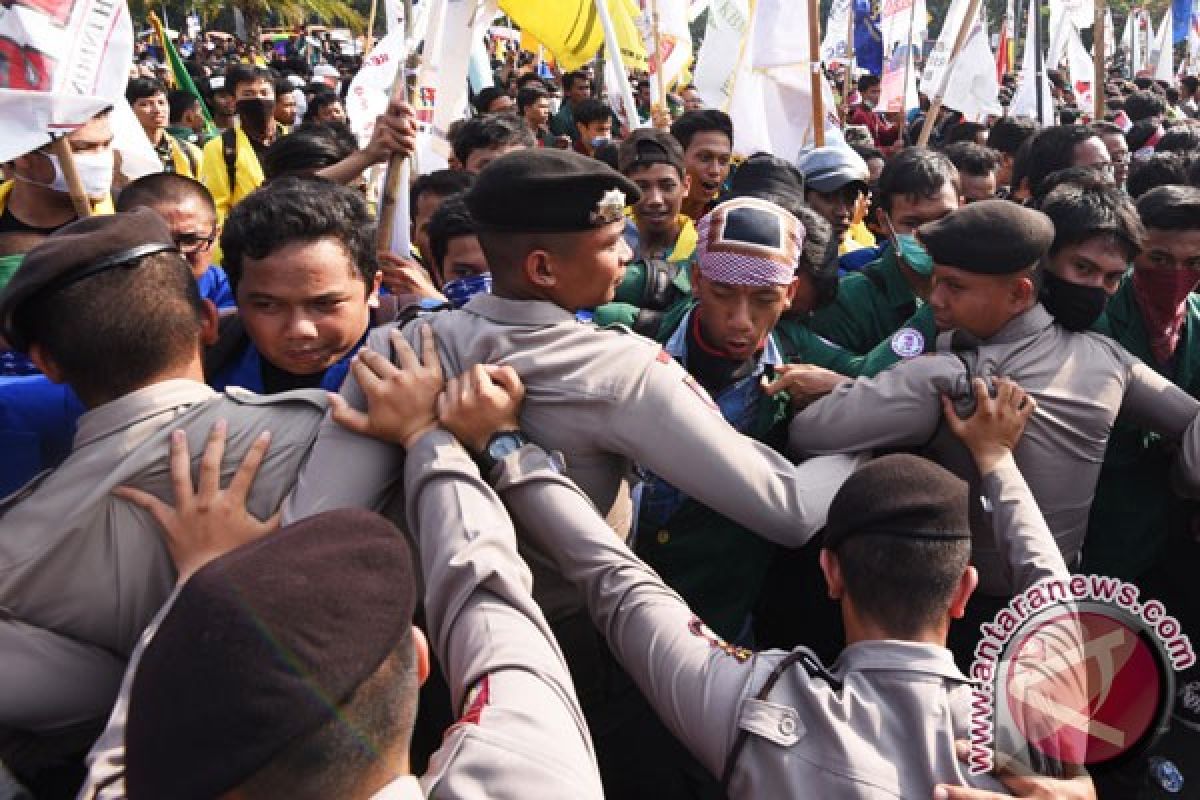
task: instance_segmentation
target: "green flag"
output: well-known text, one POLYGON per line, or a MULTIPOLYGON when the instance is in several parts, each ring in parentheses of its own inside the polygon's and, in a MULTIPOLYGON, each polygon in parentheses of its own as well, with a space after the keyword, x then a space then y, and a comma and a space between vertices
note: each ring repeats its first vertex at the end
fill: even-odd
POLYGON ((170 39, 167 35, 162 23, 154 11, 150 11, 148 17, 150 23, 158 35, 164 54, 172 73, 175 86, 196 98, 199 103, 206 125, 206 132, 208 136, 215 136, 219 132, 205 104, 190 75, 186 69, 179 54, 170 39))

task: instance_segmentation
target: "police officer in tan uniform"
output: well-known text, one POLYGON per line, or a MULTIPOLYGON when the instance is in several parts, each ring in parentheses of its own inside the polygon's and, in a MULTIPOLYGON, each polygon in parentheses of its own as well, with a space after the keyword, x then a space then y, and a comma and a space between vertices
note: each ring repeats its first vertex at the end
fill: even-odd
MULTIPOLYGON (((72 453, 59 468, 43 474, 0 504, 0 727, 21 752, 86 751, 111 707, 124 665, 140 634, 169 593, 175 573, 149 515, 110 494, 113 487, 128 483, 160 496, 168 495, 167 441, 176 429, 198 444, 218 420, 226 421, 232 457, 239 457, 266 430, 274 439, 249 501, 253 512, 267 518, 276 512, 316 434, 326 403, 322 392, 297 392, 264 399, 235 389, 221 396, 202 383, 201 344, 215 332, 216 310, 199 296, 187 263, 177 251, 167 224, 150 209, 139 210, 81 220, 60 230, 33 249, 0 297, 0 334, 29 354, 49 378, 68 383, 89 409, 80 419, 72 453)), ((12 751, 0 755, 20 775, 24 766, 12 751)))
MULTIPOLYGON (((532 596, 530 571, 517 555, 513 527, 501 502, 480 475, 481 468, 449 432, 472 444, 476 456, 493 430, 515 430, 520 398, 490 383, 450 382, 437 418, 434 404, 444 389, 432 333, 425 332, 422 364, 396 333, 403 372, 378 354, 367 353, 354 368, 370 399, 371 419, 340 415, 340 421, 405 448, 406 518, 419 552, 415 558, 393 526, 369 512, 344 510, 319 514, 252 543, 265 527, 244 513, 244 489, 254 478, 243 469, 241 489, 217 494, 202 465, 194 498, 186 456, 171 458, 177 485, 185 487, 172 508, 141 492, 133 497, 161 521, 181 577, 193 573, 144 636, 126 674, 116 711, 95 750, 83 799, 208 798, 232 791, 245 800, 283 797, 400 800, 425 796, 524 800, 538 796, 598 800, 603 797, 590 737, 561 652, 532 596), (445 666, 460 720, 449 730, 420 782, 408 773, 407 745, 417 684, 428 667, 428 645, 445 666), (413 609, 423 582, 428 638, 413 626, 413 609), (373 739, 366 756, 357 736, 340 733, 343 721, 373 739), (396 710, 382 713, 370 706, 383 695, 396 710), (333 703, 312 702, 314 686, 333 703), (274 657, 280 649, 291 654, 287 662, 274 657), (209 506, 208 518, 189 509, 209 506)), ((496 375, 505 387, 517 385, 514 373, 496 375)))
MULTIPOLYGON (((1111 429, 1118 413, 1180 444, 1175 462, 1176 490, 1192 495, 1200 492, 1200 403, 1106 337, 1088 332, 1073 333, 1061 327, 1037 300, 1038 265, 1054 238, 1053 226, 1044 214, 1000 199, 976 202, 918 230, 918 238, 934 262, 934 288, 930 300, 940 331, 938 352, 904 362, 872 378, 846 382, 796 416, 791 423, 790 440, 796 450, 813 453, 865 448, 921 448, 961 477, 977 483, 979 477, 941 423, 939 396, 946 393, 966 410, 972 403, 968 385, 972 377, 1010 376, 1035 398, 1039 406, 1014 454, 1068 565, 1077 565, 1087 528, 1088 512, 1111 429)), ((1015 585, 1005 560, 998 554, 985 511, 977 503, 972 511, 973 560, 980 572, 980 591, 995 598, 1009 597, 1015 585)))
MULTIPOLYGON (((846 455, 795 465, 766 446, 743 437, 728 425, 704 392, 658 345, 624 330, 601 330, 580 320, 581 313, 611 300, 631 252, 623 242, 624 208, 638 197, 637 186, 603 164, 571 153, 529 149, 500 157, 484 170, 466 197, 493 277, 493 294, 476 296, 462 308, 431 317, 446 374, 454 377, 478 363, 499 363, 513 367, 528 388, 521 426, 537 443, 564 452, 568 472, 594 502, 620 540, 628 536, 634 516, 630 493, 635 464, 647 468, 691 497, 776 543, 801 546, 822 526, 829 501, 857 461, 846 455)), ((327 509, 342 507, 382 508, 393 495, 403 456, 399 449, 346 431, 330 421, 323 428, 306 470, 285 507, 285 522, 327 509)), ((585 615, 577 590, 536 549, 525 553, 535 574, 535 596, 553 626, 572 669, 581 700, 599 740, 603 727, 591 714, 625 714, 611 698, 613 666, 585 615)), ((379 329, 367 340, 370 349, 390 354, 389 331, 379 329)), ((355 381, 347 380, 341 396, 360 409, 364 399, 355 381)), ((619 723, 612 723, 611 742, 620 747, 619 723)), ((414 342, 417 329, 410 325, 405 336, 414 342)), ((602 744, 598 747, 603 772, 606 763, 602 744)), ((637 773, 618 769, 632 782, 637 773)))
MULTIPOLYGON (((753 653, 718 639, 661 579, 614 540, 585 495, 564 476, 556 458, 528 443, 507 456, 489 476, 529 537, 541 544, 586 596, 592 619, 670 728, 714 775, 722 777, 730 798, 929 798, 938 784, 974 786, 1004 792, 992 775, 972 775, 956 754, 955 740, 966 739, 970 718, 971 681, 956 668, 944 642, 951 618, 961 616, 977 578, 970 565, 967 484, 926 459, 906 454, 889 455, 865 465, 846 482, 831 505, 821 561, 831 594, 840 600, 850 643, 832 669, 825 668, 807 649, 753 653)), ((983 489, 995 509, 999 544, 1019 586, 1068 575, 1066 566, 1012 458, 1011 449, 1035 406, 1016 384, 999 380, 995 399, 980 380, 972 388, 981 411, 975 418, 947 423, 964 439, 983 476, 983 489)), ((1075 783, 1048 779, 1046 787, 1075 783)))

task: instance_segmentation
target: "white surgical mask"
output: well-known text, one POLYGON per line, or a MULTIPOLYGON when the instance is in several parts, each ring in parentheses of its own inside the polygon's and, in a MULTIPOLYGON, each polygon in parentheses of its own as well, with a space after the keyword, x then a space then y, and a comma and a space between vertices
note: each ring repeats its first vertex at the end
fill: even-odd
MULTIPOLYGON (((101 199, 108 195, 111 190, 114 167, 114 151, 109 149, 92 152, 75 154, 74 162, 86 195, 93 199, 101 199)), ((42 183, 17 175, 21 180, 66 194, 70 192, 60 161, 54 153, 40 153, 49 160, 54 170, 54 179, 48 183, 42 183)))

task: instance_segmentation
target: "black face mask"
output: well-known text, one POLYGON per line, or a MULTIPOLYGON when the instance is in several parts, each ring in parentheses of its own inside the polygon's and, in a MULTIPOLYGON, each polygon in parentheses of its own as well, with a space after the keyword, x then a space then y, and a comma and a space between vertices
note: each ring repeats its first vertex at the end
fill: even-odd
POLYGON ((244 127, 258 133, 265 133, 274 114, 275 103, 273 99, 263 97, 237 100, 236 107, 239 118, 244 127))
POLYGON ((1089 329, 1105 310, 1108 296, 1103 288, 1085 286, 1066 281, 1048 271, 1042 271, 1043 284, 1040 300, 1047 310, 1064 329, 1076 332, 1089 329))

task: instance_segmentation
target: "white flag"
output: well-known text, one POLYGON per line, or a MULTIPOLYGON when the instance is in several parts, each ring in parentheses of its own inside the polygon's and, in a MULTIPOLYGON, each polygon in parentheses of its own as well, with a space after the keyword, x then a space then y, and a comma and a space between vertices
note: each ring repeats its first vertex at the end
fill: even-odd
POLYGON ((648 56, 651 80, 652 103, 657 104, 663 102, 658 93, 659 82, 655 76, 661 59, 664 86, 668 91, 681 80, 692 60, 693 50, 688 18, 687 0, 657 0, 656 5, 658 13, 658 42, 661 52, 655 57, 655 41, 651 5, 646 3, 644 12, 638 23, 648 56))
POLYGON ((755 68, 766 68, 797 65, 807 65, 809 57, 809 29, 807 13, 798 13, 794 3, 783 0, 759 0, 754 11, 752 55, 750 61, 755 68))
POLYGON ((1010 106, 1009 113, 1013 116, 1027 116, 1039 121, 1042 126, 1050 126, 1054 124, 1054 109, 1051 85, 1043 70, 1041 81, 1041 103, 1039 108, 1036 80, 1036 44, 1033 37, 1035 8, 1037 4, 1032 2, 1028 4, 1029 10, 1027 18, 1025 45, 1018 87, 1010 106))
POLYGON ((849 59, 850 46, 847 40, 853 12, 852 10, 853 0, 833 0, 830 10, 820 51, 821 60, 825 65, 843 64, 848 63, 849 59))
POLYGON ((1152 77, 1157 80, 1173 81, 1175 77, 1173 66, 1173 30, 1172 9, 1168 7, 1161 25, 1147 64, 1148 68, 1152 70, 1152 77))
POLYGON ((1089 112, 1094 106, 1094 86, 1095 76, 1093 59, 1083 44, 1078 28, 1068 21, 1067 26, 1069 30, 1066 57, 1068 62, 1071 87, 1074 93, 1077 107, 1089 112))
POLYGON ((1104 42, 1105 64, 1106 68, 1112 62, 1115 57, 1117 49, 1116 38, 1116 34, 1114 28, 1115 24, 1112 15, 1111 9, 1106 8, 1105 12, 1104 29, 1104 42))
POLYGON ((940 35, 927 57, 925 69, 920 79, 920 90, 931 99, 943 93, 944 82, 953 46, 962 25, 970 0, 953 0, 947 12, 940 35))
POLYGON ((1200 70, 1200 0, 1193 0, 1189 21, 1187 37, 1187 75, 1197 75, 1200 70))
POLYGON ((1050 30, 1055 32, 1062 19, 1070 19, 1077 29, 1081 30, 1094 25, 1094 15, 1095 11, 1094 0, 1049 0, 1050 16, 1050 30))
POLYGON ((881 15, 881 26, 883 46, 883 64, 879 110, 888 113, 905 110, 916 107, 918 103, 916 84, 917 75, 913 57, 918 46, 916 15, 919 10, 916 4, 919 0, 884 0, 881 15))
POLYGON ((1000 115, 1004 111, 998 100, 999 83, 996 76, 995 59, 988 41, 988 33, 982 6, 980 13, 962 49, 950 69, 942 103, 947 107, 961 112, 968 121, 985 123, 989 115, 1000 115))
POLYGON ((376 42, 371 50, 365 57, 361 69, 357 72, 348 89, 345 101, 345 108, 351 129, 355 134, 361 146, 365 146, 372 134, 377 117, 386 111, 393 82, 397 75, 397 68, 405 62, 406 52, 403 31, 395 30, 376 42))
POLYGON ((47 144, 53 135, 68 134, 123 97, 133 56, 134 31, 125 1, 76 0, 72 2, 15 4, 6 3, 0 9, 0 43, 4 43, 4 68, 0 70, 0 164, 47 144))
POLYGON ((750 12, 748 0, 720 0, 721 13, 709 13, 706 34, 698 55, 693 81, 700 94, 711 106, 729 112, 736 83, 735 75, 740 65, 739 56, 743 54, 742 41, 749 34, 750 12))

